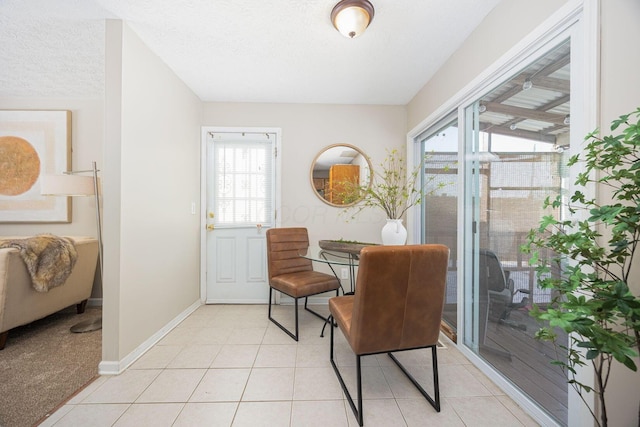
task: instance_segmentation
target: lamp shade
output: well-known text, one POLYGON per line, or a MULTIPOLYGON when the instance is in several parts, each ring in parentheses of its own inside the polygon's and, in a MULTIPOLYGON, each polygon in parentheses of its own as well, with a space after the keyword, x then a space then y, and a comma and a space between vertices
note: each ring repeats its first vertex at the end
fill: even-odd
POLYGON ((69 175, 42 175, 40 179, 40 187, 42 195, 75 196, 89 196, 95 194, 94 179, 92 176, 69 175))
POLYGON ((340 33, 350 38, 354 38, 362 34, 369 25, 373 18, 374 14, 374 9, 372 4, 367 0, 341 0, 333 9, 331 15, 331 19, 334 26, 340 33))

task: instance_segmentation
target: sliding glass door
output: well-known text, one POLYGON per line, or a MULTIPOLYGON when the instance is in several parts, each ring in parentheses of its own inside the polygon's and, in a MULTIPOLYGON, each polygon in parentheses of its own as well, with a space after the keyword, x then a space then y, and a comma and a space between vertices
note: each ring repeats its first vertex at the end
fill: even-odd
POLYGON ((530 229, 536 228, 543 215, 563 216, 561 209, 543 208, 545 198, 553 199, 566 189, 570 122, 569 100, 570 96, 570 54, 568 41, 554 49, 509 80, 484 95, 464 109, 465 124, 464 231, 464 344, 503 376, 535 401, 563 425, 567 422, 567 380, 561 371, 549 362, 559 356, 553 347, 535 339, 534 335, 541 325, 528 314, 533 304, 544 307, 552 301, 551 293, 538 287, 536 273, 521 250, 530 229))
MULTIPOLYGON (((528 314, 534 303, 543 308, 552 303, 553 295, 539 287, 536 273, 521 250, 528 232, 537 226, 543 215, 552 215, 560 219, 565 215, 561 208, 543 208, 544 200, 566 192, 568 184, 567 164, 570 142, 570 42, 567 38, 514 74, 475 99, 471 99, 414 138, 426 158, 423 178, 428 190, 423 200, 421 220, 422 241, 426 243, 443 243, 452 250, 443 320, 443 331, 491 367, 493 371, 541 407, 549 416, 560 424, 566 424, 568 419, 568 388, 566 376, 551 361, 563 356, 550 344, 538 341, 533 337, 541 325, 528 314)), ((567 343, 567 336, 558 330, 561 345, 567 343)))
POLYGON ((421 226, 423 243, 439 243, 450 247, 450 257, 445 304, 443 315, 443 330, 452 340, 457 341, 457 330, 458 302, 457 287, 458 273, 457 269, 458 237, 458 197, 459 191, 458 182, 458 145, 459 139, 457 113, 454 111, 416 139, 420 142, 421 152, 425 160, 425 165, 423 179, 426 190, 422 205, 421 226))

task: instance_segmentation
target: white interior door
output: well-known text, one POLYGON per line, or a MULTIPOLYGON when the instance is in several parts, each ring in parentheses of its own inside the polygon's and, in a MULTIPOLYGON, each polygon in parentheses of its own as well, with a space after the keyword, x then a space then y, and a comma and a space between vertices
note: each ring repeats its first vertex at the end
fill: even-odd
POLYGON ((278 130, 232 129, 213 128, 205 132, 206 148, 206 303, 268 303, 268 280, 265 233, 268 228, 275 226, 276 206, 276 158, 279 134, 278 130))

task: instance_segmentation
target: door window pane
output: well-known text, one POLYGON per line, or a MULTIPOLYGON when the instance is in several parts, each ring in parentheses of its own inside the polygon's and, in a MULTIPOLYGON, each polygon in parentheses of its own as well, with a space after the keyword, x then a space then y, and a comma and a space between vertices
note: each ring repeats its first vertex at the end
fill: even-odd
POLYGON ((269 138, 267 134, 220 134, 218 139, 214 137, 213 148, 214 152, 213 161, 214 184, 213 223, 216 227, 237 227, 262 225, 269 228, 273 219, 273 174, 272 165, 273 147, 272 142, 275 138, 269 138))

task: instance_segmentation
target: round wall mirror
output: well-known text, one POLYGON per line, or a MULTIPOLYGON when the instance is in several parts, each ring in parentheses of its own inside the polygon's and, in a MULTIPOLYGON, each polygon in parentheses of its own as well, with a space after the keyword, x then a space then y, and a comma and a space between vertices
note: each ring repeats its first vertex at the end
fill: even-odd
POLYGON ((335 144, 324 148, 313 160, 310 173, 312 187, 315 193, 321 200, 330 205, 339 207, 350 206, 360 201, 362 197, 354 199, 349 193, 353 193, 353 189, 357 187, 368 187, 370 183, 371 171, 372 167, 369 158, 357 147, 347 144, 335 144))

